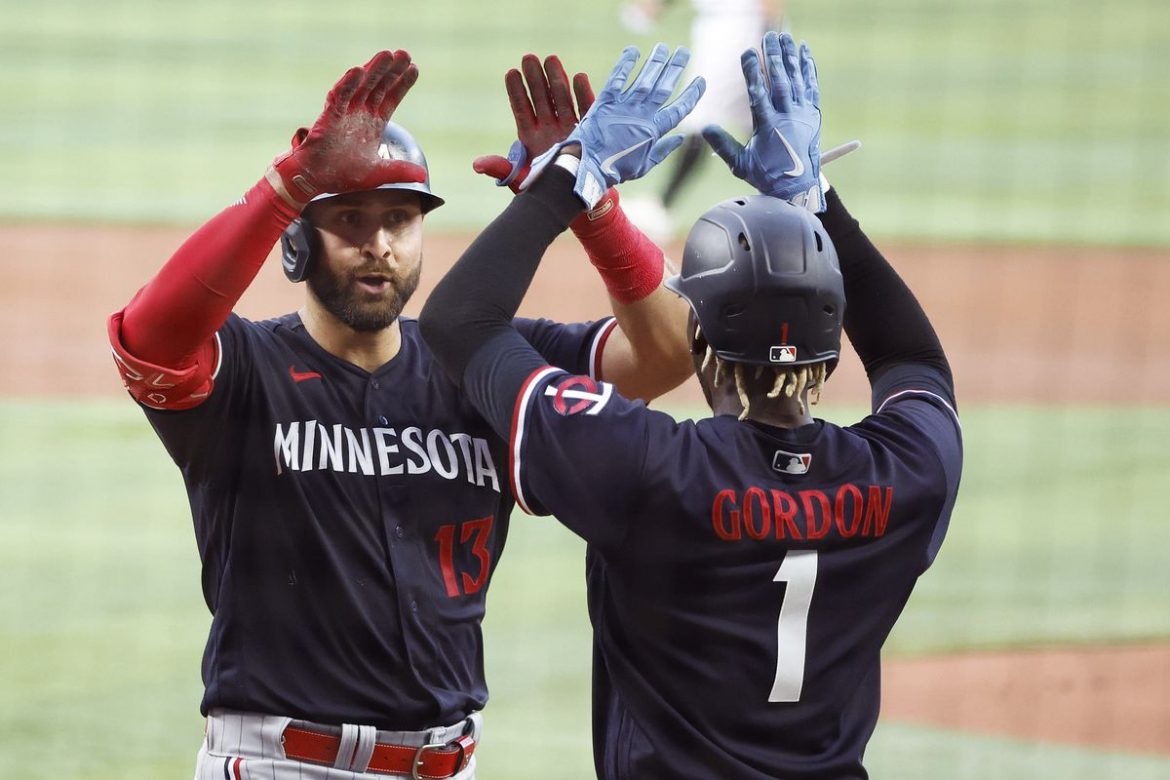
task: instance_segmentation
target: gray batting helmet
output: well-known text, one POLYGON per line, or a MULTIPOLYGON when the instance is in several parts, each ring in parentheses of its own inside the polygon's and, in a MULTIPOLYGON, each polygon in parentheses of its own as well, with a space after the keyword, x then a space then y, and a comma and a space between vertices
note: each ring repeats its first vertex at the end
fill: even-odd
POLYGON ((666 280, 666 285, 690 303, 706 341, 720 358, 734 362, 785 367, 828 361, 831 371, 838 360, 845 302, 843 281, 835 248, 817 217, 807 210, 769 196, 757 195, 724 201, 702 215, 687 236, 681 273, 666 280))
MULTIPOLYGON (((384 128, 378 150, 381 159, 407 161, 421 166, 426 174, 424 182, 395 182, 378 185, 377 190, 406 190, 418 193, 421 209, 424 214, 444 204, 444 200, 431 192, 428 164, 420 146, 411 134, 399 124, 390 120, 384 128)), ((310 223, 303 216, 293 220, 281 236, 282 266, 286 276, 290 281, 298 282, 307 278, 311 271, 315 255, 318 251, 318 238, 310 223)), ((321 193, 312 198, 310 203, 333 197, 339 193, 321 193)))

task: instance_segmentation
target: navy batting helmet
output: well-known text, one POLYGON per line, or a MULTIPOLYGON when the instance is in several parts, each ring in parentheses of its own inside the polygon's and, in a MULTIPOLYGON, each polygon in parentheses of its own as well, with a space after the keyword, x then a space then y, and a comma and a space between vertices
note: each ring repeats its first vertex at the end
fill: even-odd
POLYGON ((805 209, 773 197, 756 195, 722 202, 702 215, 687 236, 681 273, 666 280, 667 287, 689 301, 705 339, 719 358, 734 362, 785 367, 828 361, 830 371, 838 361, 845 301, 843 283, 835 248, 817 217, 805 209))
MULTIPOLYGON (((424 214, 446 202, 431 192, 429 170, 426 159, 416 140, 404 127, 392 121, 384 128, 378 150, 381 159, 407 161, 421 166, 426 173, 425 181, 421 182, 386 183, 378 186, 377 190, 405 190, 415 192, 419 195, 420 207, 424 214)), ((291 282, 302 282, 311 272, 315 256, 319 251, 317 233, 305 217, 301 216, 293 221, 281 236, 282 266, 286 276, 291 282)), ((339 193, 322 193, 312 198, 310 203, 333 197, 339 193)))

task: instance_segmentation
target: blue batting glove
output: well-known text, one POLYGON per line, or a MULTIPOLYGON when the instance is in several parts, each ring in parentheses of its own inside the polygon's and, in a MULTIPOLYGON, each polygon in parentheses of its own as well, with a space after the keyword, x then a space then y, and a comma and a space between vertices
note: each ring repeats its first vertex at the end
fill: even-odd
POLYGON ((749 48, 740 59, 748 92, 754 130, 745 147, 741 145, 721 127, 713 124, 703 129, 703 135, 715 153, 727 163, 734 175, 745 180, 763 194, 781 198, 816 213, 824 211, 826 207, 820 179, 820 133, 821 129, 820 94, 814 62, 808 46, 802 42, 799 51, 789 33, 767 32, 762 41, 766 68, 761 69, 758 51, 749 48))
POLYGON ((689 50, 679 46, 671 56, 665 44, 658 43, 654 48, 629 88, 624 90, 628 78, 640 56, 639 50, 632 46, 625 49, 592 106, 568 137, 533 160, 530 173, 520 187, 526 190, 567 145, 579 144, 581 159, 574 191, 588 208, 593 208, 611 186, 643 176, 682 143, 683 136, 664 136, 694 109, 705 88, 702 77, 695 78, 670 105, 665 105, 672 95, 689 59, 689 50))
POLYGON ((515 140, 508 151, 507 160, 511 166, 510 171, 502 178, 496 180, 496 186, 510 186, 520 174, 527 162, 528 152, 522 141, 515 140))

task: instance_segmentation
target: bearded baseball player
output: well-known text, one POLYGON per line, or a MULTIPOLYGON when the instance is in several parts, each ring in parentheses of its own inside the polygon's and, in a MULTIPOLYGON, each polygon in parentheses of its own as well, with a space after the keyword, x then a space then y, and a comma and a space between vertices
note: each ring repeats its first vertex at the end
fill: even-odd
MULTIPOLYGON (((195 232, 127 306, 108 320, 109 337, 121 376, 183 474, 196 530, 205 599, 213 617, 202 665, 206 735, 197 761, 196 780, 271 778, 473 777, 482 710, 487 700, 480 626, 489 582, 504 544, 513 503, 507 481, 507 446, 436 365, 413 320, 399 316, 420 278, 424 215, 444 202, 431 191, 426 160, 412 136, 389 119, 419 74, 406 51, 384 51, 344 74, 326 98, 324 111, 243 197, 195 232), (304 307, 268 322, 251 322, 231 312, 279 238, 288 279, 306 282, 304 307)), ((544 360, 573 374, 607 378, 632 395, 648 398, 677 384, 690 371, 685 340, 677 330, 687 311, 661 286, 663 255, 631 227, 609 194, 576 225, 613 295, 618 317, 578 326, 517 319, 515 326, 544 360)), ((578 120, 568 79, 558 60, 524 59, 525 82, 517 71, 506 78, 522 142, 533 156, 566 136, 578 120)), ((593 100, 587 80, 578 76, 575 97, 584 106, 593 100)))
POLYGON ((690 305, 694 369, 715 416, 682 424, 623 396, 619 387, 549 365, 509 323, 545 248, 607 186, 643 175, 679 141, 667 136, 699 92, 693 85, 666 105, 685 56, 657 47, 626 89, 639 52, 627 50, 576 131, 533 164, 526 190, 484 232, 436 289, 419 319, 436 357, 500 434, 510 437, 510 482, 520 505, 535 514, 551 513, 588 542, 588 599, 594 630, 594 737, 596 772, 604 778, 866 779, 862 756, 879 714, 880 649, 920 576, 939 551, 956 496, 963 457, 951 373, 940 342, 917 300, 819 175, 820 96, 811 52, 786 35, 766 34, 761 55, 751 48, 741 58, 756 129, 745 147, 714 126, 703 133, 716 153, 760 193, 721 203, 702 216, 688 235, 680 274, 668 282, 690 305), (872 414, 846 428, 811 417, 809 406, 838 362, 842 326, 868 371, 873 393, 872 414), (451 303, 470 297, 475 303, 449 318, 451 303))

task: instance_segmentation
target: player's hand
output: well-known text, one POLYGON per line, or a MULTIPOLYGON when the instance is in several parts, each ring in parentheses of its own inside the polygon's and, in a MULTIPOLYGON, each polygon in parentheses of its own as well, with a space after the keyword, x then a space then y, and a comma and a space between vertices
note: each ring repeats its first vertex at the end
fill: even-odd
POLYGON ((574 191, 589 208, 593 208, 610 186, 640 177, 661 161, 682 143, 683 136, 666 136, 694 107, 704 92, 705 83, 701 76, 694 79, 673 102, 667 105, 689 59, 689 52, 680 46, 672 55, 664 44, 658 43, 646 59, 640 72, 627 89, 627 80, 640 56, 639 50, 632 46, 625 49, 592 106, 566 140, 552 146, 532 163, 532 170, 520 188, 527 189, 566 146, 579 146, 581 159, 574 191))
POLYGON ((318 194, 368 190, 389 182, 424 182, 426 174, 422 167, 408 162, 379 159, 377 151, 383 128, 417 78, 419 72, 406 51, 381 51, 363 66, 350 68, 328 93, 323 112, 307 132, 296 136, 301 142, 275 159, 268 175, 269 180, 293 206, 302 207, 318 194))
POLYGON ((512 146, 507 158, 496 155, 481 156, 472 163, 475 172, 495 177, 498 186, 509 186, 515 193, 529 171, 528 161, 544 152, 554 144, 566 139, 595 101, 594 92, 586 74, 578 73, 573 77, 571 92, 569 78, 559 58, 554 55, 547 57, 542 65, 537 55, 527 54, 522 58, 521 69, 510 69, 505 76, 505 85, 516 126, 518 139, 512 146))
POLYGON ((824 211, 825 203, 820 180, 820 138, 821 126, 820 93, 814 61, 808 46, 803 42, 798 50, 790 34, 769 32, 763 38, 764 68, 755 49, 745 51, 741 59, 753 120, 753 134, 744 147, 720 127, 714 124, 703 129, 703 135, 717 155, 727 163, 733 174, 756 187, 761 193, 781 198, 816 213, 824 211))

